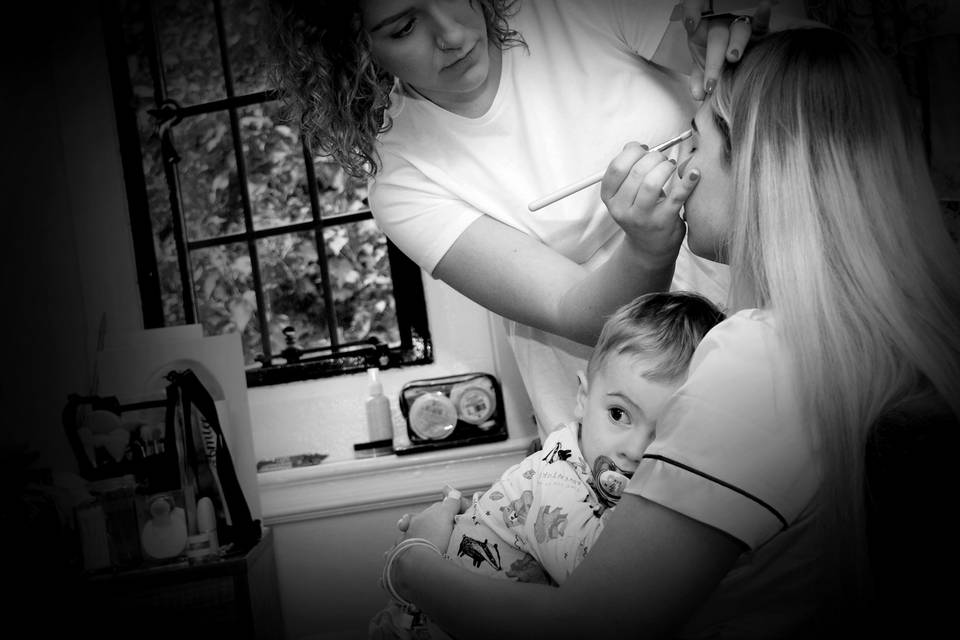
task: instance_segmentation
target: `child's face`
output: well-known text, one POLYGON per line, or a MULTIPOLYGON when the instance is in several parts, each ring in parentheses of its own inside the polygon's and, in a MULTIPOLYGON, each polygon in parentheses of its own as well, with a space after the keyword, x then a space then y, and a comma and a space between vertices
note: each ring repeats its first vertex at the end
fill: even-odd
POLYGON ((647 363, 635 355, 609 354, 590 381, 581 374, 576 411, 577 416, 581 421, 580 440, 581 450, 597 481, 603 471, 611 469, 629 477, 636 469, 643 453, 655 435, 655 426, 668 399, 681 383, 662 383, 649 380, 642 375, 647 369, 647 363))

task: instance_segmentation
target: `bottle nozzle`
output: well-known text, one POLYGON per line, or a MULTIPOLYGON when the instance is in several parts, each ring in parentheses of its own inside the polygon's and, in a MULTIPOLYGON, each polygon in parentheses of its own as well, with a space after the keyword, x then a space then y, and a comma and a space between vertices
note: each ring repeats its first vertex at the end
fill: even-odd
POLYGON ((382 393, 382 384, 379 378, 379 369, 375 367, 368 369, 368 376, 370 385, 369 389, 371 394, 376 395, 382 393))

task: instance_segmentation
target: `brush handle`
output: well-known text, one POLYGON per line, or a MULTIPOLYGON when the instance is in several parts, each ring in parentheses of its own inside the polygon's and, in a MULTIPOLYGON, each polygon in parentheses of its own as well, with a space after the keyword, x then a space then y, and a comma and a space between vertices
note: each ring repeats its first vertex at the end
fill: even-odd
MULTIPOLYGON (((533 212, 560 200, 601 181, 607 169, 605 169, 579 181, 566 186, 539 199, 533 201, 528 205, 528 209, 533 212)), ((692 135, 692 130, 687 130, 679 135, 651 148, 650 151, 662 151, 671 147, 688 138, 692 135)))
POLYGON ((601 181, 607 170, 603 170, 595 174, 558 190, 550 194, 532 202, 528 205, 528 209, 532 212, 540 209, 601 181))

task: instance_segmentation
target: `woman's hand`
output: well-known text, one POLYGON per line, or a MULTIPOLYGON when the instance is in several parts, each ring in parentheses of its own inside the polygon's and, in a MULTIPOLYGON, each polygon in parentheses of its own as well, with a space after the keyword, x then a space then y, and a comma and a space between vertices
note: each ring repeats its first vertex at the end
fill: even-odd
POLYGON ((624 230, 634 252, 651 268, 674 264, 686 230, 685 225, 679 214, 680 209, 696 184, 690 173, 667 184, 675 173, 676 163, 659 152, 650 152, 646 146, 632 141, 609 164, 601 186, 601 198, 611 215, 624 230))
POLYGON ((688 45, 695 64, 690 74, 691 92, 695 100, 702 100, 713 91, 724 64, 737 62, 753 37, 763 35, 769 31, 772 8, 772 0, 760 0, 752 17, 725 14, 712 17, 700 15, 710 4, 705 0, 683 0, 684 26, 688 35, 688 45))

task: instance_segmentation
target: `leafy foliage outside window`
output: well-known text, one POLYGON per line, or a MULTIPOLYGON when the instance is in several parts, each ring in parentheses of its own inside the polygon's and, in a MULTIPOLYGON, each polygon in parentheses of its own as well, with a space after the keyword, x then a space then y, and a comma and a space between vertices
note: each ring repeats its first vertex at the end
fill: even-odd
POLYGON ((276 96, 266 84, 265 53, 258 47, 260 15, 257 0, 117 0, 105 13, 121 136, 126 141, 124 157, 146 326, 201 322, 207 335, 234 332, 241 334, 249 382, 254 385, 378 366, 428 362, 432 357, 419 270, 390 245, 373 221, 366 204, 367 184, 346 175, 340 167, 322 158, 313 158, 290 123, 283 121, 276 96))

